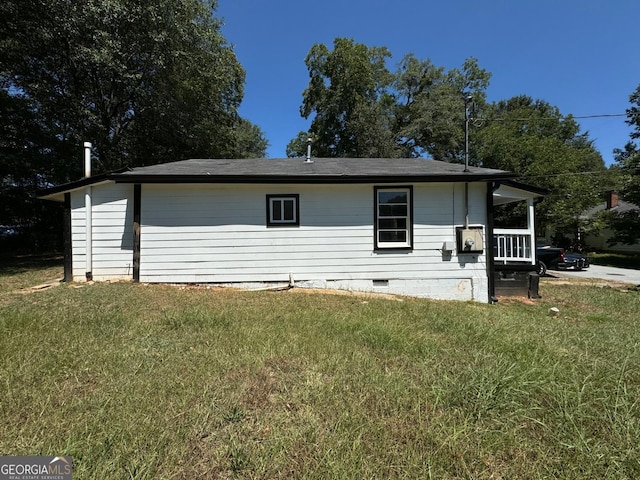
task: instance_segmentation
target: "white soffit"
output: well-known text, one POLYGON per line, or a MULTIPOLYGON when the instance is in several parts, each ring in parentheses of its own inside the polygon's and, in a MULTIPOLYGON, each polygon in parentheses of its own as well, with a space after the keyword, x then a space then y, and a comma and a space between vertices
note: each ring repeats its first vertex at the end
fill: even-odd
POLYGON ((493 193, 493 205, 502 205, 522 201, 529 199, 541 198, 543 195, 526 190, 506 185, 500 185, 493 193))

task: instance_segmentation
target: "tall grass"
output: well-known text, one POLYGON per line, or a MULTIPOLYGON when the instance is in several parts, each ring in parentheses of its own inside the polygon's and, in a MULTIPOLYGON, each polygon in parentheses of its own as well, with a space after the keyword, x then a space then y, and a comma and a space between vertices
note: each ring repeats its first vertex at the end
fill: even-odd
MULTIPOLYGON (((522 479, 539 478, 640 478, 640 364, 639 293, 581 285, 558 285, 551 279, 542 281, 542 300, 532 305, 511 301, 494 305, 315 294, 300 292, 249 292, 125 284, 65 285, 27 295, 0 287, 0 414, 5 427, 0 430, 0 450, 5 455, 72 455, 75 478, 354 478, 522 479), (558 317, 547 316, 550 305, 561 309, 558 317)), ((24 285, 34 272, 19 272, 2 277, 3 284, 24 285)))

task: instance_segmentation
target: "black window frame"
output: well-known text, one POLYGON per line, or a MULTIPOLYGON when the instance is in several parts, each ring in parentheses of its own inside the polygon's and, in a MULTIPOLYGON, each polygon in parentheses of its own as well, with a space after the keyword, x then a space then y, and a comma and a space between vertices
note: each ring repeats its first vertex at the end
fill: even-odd
POLYGON ((280 228, 285 227, 298 227, 300 224, 300 213, 299 209, 300 203, 299 198, 299 194, 266 194, 266 223, 267 227, 276 227, 280 228), (289 201, 293 200, 294 204, 293 212, 295 217, 293 220, 273 220, 272 210, 273 200, 278 200, 289 201))
POLYGON ((413 185, 393 185, 391 186, 374 186, 374 250, 379 251, 384 251, 397 250, 408 251, 413 250, 414 246, 413 231, 414 218, 413 199, 413 185), (383 242, 379 241, 379 234, 381 229, 379 227, 379 193, 382 191, 406 191, 408 196, 407 213, 407 227, 403 230, 407 230, 407 241, 402 243, 400 242, 383 242))

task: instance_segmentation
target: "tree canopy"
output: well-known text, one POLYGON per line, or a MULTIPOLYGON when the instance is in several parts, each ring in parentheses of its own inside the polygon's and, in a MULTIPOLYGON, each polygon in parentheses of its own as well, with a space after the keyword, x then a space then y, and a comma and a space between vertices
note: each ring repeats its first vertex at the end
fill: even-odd
MULTIPOLYGON (((208 0, 160 0, 152 2, 125 0, 70 2, 66 0, 7 0, 0 3, 0 103, 2 137, 0 141, 0 193, 6 206, 16 195, 26 201, 25 194, 37 188, 78 178, 82 172, 81 147, 84 140, 94 144, 95 172, 196 157, 220 157, 265 156, 267 143, 260 129, 238 115, 237 109, 242 100, 245 72, 221 33, 219 20, 214 16, 216 3, 208 0)), ((0 223, 17 222, 4 214, 0 223)), ((15 212, 20 207, 13 201, 10 209, 15 212)), ((34 220, 22 215, 23 222, 34 220)))
POLYGON ((634 129, 630 134, 630 140, 623 149, 616 150, 616 160, 622 171, 625 176, 625 183, 623 187, 623 194, 626 199, 633 203, 640 206, 640 146, 634 141, 640 138, 640 84, 630 96, 629 99, 631 106, 626 110, 627 116, 626 123, 634 129))
MULTIPOLYGON (((370 47, 357 43, 350 39, 338 38, 334 42, 334 49, 330 50, 323 44, 316 44, 312 46, 305 60, 310 78, 309 84, 303 93, 303 100, 300 112, 304 118, 313 117, 309 131, 312 135, 314 143, 314 154, 325 157, 360 157, 370 153, 387 156, 396 156, 393 152, 386 149, 389 143, 387 138, 389 127, 386 123, 386 113, 383 107, 383 99, 387 93, 391 80, 391 75, 384 62, 392 55, 386 48, 370 47)), ((288 152, 303 155, 306 151, 306 143, 307 133, 303 132, 288 146, 288 152)))
POLYGON ((445 70, 432 64, 430 60, 420 60, 411 54, 404 57, 394 73, 386 67, 391 54, 386 47, 371 47, 343 38, 335 38, 332 51, 325 44, 314 44, 305 60, 310 79, 304 92, 300 113, 305 118, 312 118, 309 132, 301 132, 287 146, 287 156, 303 156, 306 151, 306 139, 311 133, 314 154, 323 157, 414 157, 427 155, 444 160, 461 160, 464 143, 464 94, 473 94, 478 105, 483 102, 490 74, 478 66, 477 60, 470 58, 458 69, 445 70))
MULTIPOLYGON (((626 111, 627 117, 626 123, 633 128, 629 142, 621 149, 615 149, 615 155, 616 164, 622 178, 622 186, 621 193, 624 199, 640 207, 640 146, 634 141, 640 138, 640 84, 629 98, 631 105, 626 111)), ((608 216, 608 223, 615 235, 610 239, 612 243, 620 242, 631 245, 640 240, 640 217, 637 211, 630 211, 622 214, 616 213, 608 216)))
MULTIPOLYGON (((581 133, 579 124, 570 116, 562 115, 558 108, 544 101, 522 95, 488 105, 482 118, 480 126, 474 131, 471 144, 473 162, 479 166, 502 169, 516 173, 519 181, 547 189, 549 193, 537 209, 537 220, 541 231, 546 231, 558 238, 567 237, 574 241, 577 231, 585 229, 586 221, 580 217, 586 209, 599 202, 604 184, 608 183, 608 174, 601 156, 586 133, 581 133)), ((511 216, 517 212, 508 208, 499 220, 509 224, 511 216)))
POLYGON ((396 121, 395 136, 405 156, 411 157, 426 154, 437 160, 452 161, 462 161, 464 152, 465 97, 473 99, 477 116, 485 104, 486 92, 491 74, 478 66, 476 58, 470 58, 465 61, 461 69, 454 69, 447 71, 442 67, 437 67, 429 60, 420 60, 410 53, 402 59, 394 76, 395 117, 396 121))
POLYGON ((66 164, 85 139, 94 143, 99 169, 110 169, 149 162, 163 162, 189 156, 236 156, 235 129, 240 123, 237 110, 243 95, 244 71, 220 31, 219 21, 212 16, 216 3, 197 0, 166 0, 147 2, 129 0, 70 2, 63 0, 8 0, 0 5, 0 14, 5 18, 0 35, 0 80, 2 88, 13 98, 18 99, 41 118, 42 131, 36 143, 54 156, 52 164, 58 166, 54 180, 77 173, 66 164))

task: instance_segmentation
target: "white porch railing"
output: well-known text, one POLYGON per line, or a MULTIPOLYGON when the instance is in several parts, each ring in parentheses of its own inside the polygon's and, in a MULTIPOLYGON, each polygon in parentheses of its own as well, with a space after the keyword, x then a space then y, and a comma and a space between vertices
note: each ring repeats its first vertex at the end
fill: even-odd
POLYGON ((535 264, 535 251, 532 247, 534 243, 534 236, 530 230, 524 229, 502 229, 494 228, 494 258, 495 262, 500 262, 507 263, 511 262, 535 264))

